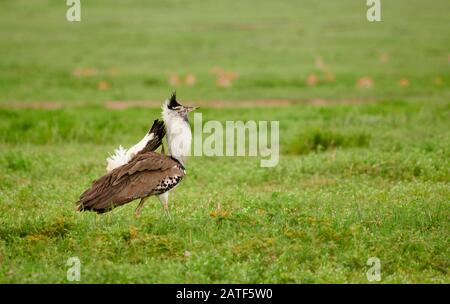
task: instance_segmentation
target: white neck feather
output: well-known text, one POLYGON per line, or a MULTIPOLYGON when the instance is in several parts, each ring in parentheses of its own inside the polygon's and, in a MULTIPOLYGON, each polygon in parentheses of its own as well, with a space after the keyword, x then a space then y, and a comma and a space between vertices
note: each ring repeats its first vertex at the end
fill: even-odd
POLYGON ((187 158, 190 154, 192 137, 190 126, 188 121, 173 111, 167 108, 167 101, 163 108, 162 116, 166 127, 167 140, 168 144, 168 151, 169 155, 175 158, 183 165, 185 165, 187 158))

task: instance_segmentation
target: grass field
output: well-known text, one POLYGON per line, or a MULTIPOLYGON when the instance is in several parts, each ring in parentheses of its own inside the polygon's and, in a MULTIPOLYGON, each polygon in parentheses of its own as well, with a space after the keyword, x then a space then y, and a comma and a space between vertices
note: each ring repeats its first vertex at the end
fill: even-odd
POLYGON ((367 23, 365 1, 290 1, 262 3, 258 1, 149 1, 82 1, 82 22, 70 23, 65 20, 66 6, 59 1, 1 1, 0 6, 0 283, 66 283, 67 258, 80 257, 82 283, 367 283, 367 259, 375 256, 381 260, 381 283, 450 283, 450 187, 450 89, 450 28, 448 24, 449 1, 383 1, 382 23, 367 23), (165 100, 173 89, 190 104, 202 103, 203 120, 276 120, 280 122, 280 163, 275 168, 261 168, 257 157, 191 157, 187 165, 187 176, 171 195, 171 218, 166 217, 155 197, 147 203, 140 218, 133 217, 137 201, 103 215, 74 212, 74 203, 93 180, 105 172, 105 158, 120 144, 128 146, 138 142, 161 110, 153 108, 108 109, 103 104, 108 101, 165 100), (292 106, 212 108, 221 99, 237 104, 241 101, 289 100, 292 106), (238 75, 230 87, 218 87, 212 67, 221 67, 238 75), (169 84, 170 75, 195 75, 195 84, 169 84), (60 109, 45 109, 55 101, 60 109), (365 87, 357 84, 365 77, 365 87))

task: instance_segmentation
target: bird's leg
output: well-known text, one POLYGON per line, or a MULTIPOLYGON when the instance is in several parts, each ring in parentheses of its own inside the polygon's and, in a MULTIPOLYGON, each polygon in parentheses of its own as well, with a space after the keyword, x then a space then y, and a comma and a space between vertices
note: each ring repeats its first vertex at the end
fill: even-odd
POLYGON ((163 154, 164 156, 165 152, 164 144, 162 141, 161 144, 161 154, 163 154))
POLYGON ((141 199, 135 211, 135 216, 136 218, 140 217, 142 209, 144 205, 144 203, 148 198, 149 197, 145 197, 141 199))
POLYGON ((169 218, 171 217, 168 205, 168 191, 158 196, 159 199, 166 214, 169 218))

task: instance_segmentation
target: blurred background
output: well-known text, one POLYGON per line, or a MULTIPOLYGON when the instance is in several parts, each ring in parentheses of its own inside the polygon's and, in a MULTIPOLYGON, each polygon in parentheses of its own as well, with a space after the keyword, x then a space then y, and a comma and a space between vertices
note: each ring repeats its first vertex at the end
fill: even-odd
POLYGON ((422 1, 418 0, 381 1, 382 22, 368 22, 366 18, 367 6, 365 1, 346 0, 342 1, 240 1, 218 0, 185 1, 171 0, 101 1, 95 0, 81 1, 81 22, 67 22, 66 17, 67 6, 63 0, 2 0, 0 6, 0 103, 5 105, 35 102, 55 102, 67 104, 97 104, 109 101, 162 101, 173 88, 180 93, 181 98, 198 101, 286 100, 293 101, 311 101, 323 99, 344 100, 412 98, 435 99, 441 97, 448 99, 450 54, 449 0, 422 1))

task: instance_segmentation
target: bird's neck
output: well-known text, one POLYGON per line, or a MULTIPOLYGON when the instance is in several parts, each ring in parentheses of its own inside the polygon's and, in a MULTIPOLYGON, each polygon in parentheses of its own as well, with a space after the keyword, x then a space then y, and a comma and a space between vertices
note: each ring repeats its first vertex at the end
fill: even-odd
POLYGON ((188 121, 181 117, 169 117, 165 122, 167 129, 167 135, 168 149, 169 155, 176 159, 184 166, 186 162, 187 158, 190 154, 192 137, 190 126, 188 121))

